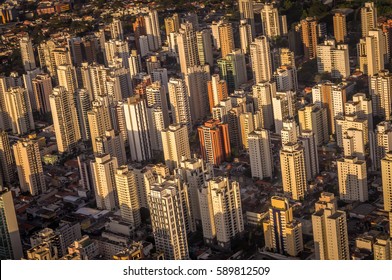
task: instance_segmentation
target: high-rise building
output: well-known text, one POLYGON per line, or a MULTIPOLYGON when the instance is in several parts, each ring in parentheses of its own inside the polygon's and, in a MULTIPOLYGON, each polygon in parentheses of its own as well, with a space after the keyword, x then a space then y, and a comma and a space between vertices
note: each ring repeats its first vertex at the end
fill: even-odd
POLYGON ((267 82, 271 80, 272 76, 272 64, 269 44, 267 36, 260 36, 255 38, 254 42, 250 45, 250 53, 252 64, 253 78, 256 84, 262 82, 267 82))
POLYGON ((105 59, 106 59, 105 63, 107 66, 112 65, 117 61, 115 60, 121 59, 121 64, 124 68, 128 69, 129 67, 129 59, 128 61, 130 54, 128 44, 126 41, 118 40, 110 40, 106 42, 105 43, 105 59))
POLYGON ((298 139, 304 149, 304 153, 306 170, 306 177, 308 181, 312 181, 319 173, 319 163, 317 146, 315 138, 315 134, 310 130, 303 130, 301 133, 300 137, 298 137, 298 139))
POLYGON ((77 79, 75 67, 69 64, 68 65, 64 64, 57 66, 57 75, 58 85, 65 88, 68 93, 72 95, 73 94, 74 94, 78 86, 77 85, 77 79))
POLYGON ((165 26, 166 36, 169 36, 170 33, 175 33, 179 31, 180 27, 180 19, 178 14, 176 13, 171 16, 164 19, 165 26))
POLYGON ((229 136, 228 125, 217 120, 209 120, 202 125, 198 128, 198 132, 201 149, 201 153, 204 160, 209 163, 216 165, 220 165, 226 159, 230 158, 231 153, 231 149, 229 140, 229 136))
POLYGON ((212 112, 214 107, 219 105, 221 101, 222 101, 228 98, 228 91, 227 82, 224 80, 220 79, 220 77, 218 74, 214 74, 211 76, 211 80, 207 82, 208 94, 210 112, 212 112))
POLYGON ((108 154, 100 154, 95 156, 95 159, 91 163, 92 174, 94 187, 94 191, 96 200, 97 208, 110 211, 118 208, 118 204, 119 205, 115 178, 116 170, 118 166, 116 157, 112 157, 108 154))
POLYGON ((50 106, 49 97, 52 92, 52 84, 51 77, 47 74, 38 74, 32 81, 32 86, 35 99, 36 107, 37 110, 40 115, 44 115, 50 113, 50 106))
POLYGON ((138 95, 136 95, 128 98, 126 103, 123 103, 124 114, 125 114, 126 127, 128 134, 128 138, 130 150, 131 160, 134 161, 144 161, 148 160, 152 158, 152 152, 149 131, 148 123, 147 112, 145 101, 138 95))
POLYGON ((188 88, 187 87, 184 79, 179 79, 171 78, 168 83, 169 93, 170 106, 172 111, 173 121, 175 123, 183 124, 187 126, 189 132, 192 131, 192 127, 191 110, 189 100, 188 88))
POLYGON ((286 143, 282 148, 280 152, 280 157, 281 169, 283 188, 284 193, 290 196, 295 200, 299 200, 303 199, 307 191, 307 181, 305 159, 305 152, 303 147, 297 143, 286 143))
POLYGON ((185 82, 188 89, 191 113, 191 118, 194 124, 198 121, 202 120, 208 115, 210 106, 209 101, 209 89, 208 85, 210 78, 210 74, 209 65, 203 66, 196 66, 189 68, 185 77, 185 82))
POLYGON ((220 24, 218 28, 220 45, 221 53, 222 58, 224 58, 235 49, 233 30, 231 23, 227 22, 222 22, 224 23, 220 24))
POLYGON ((19 260, 23 257, 22 242, 21 244, 20 234, 11 191, 5 190, 0 190, 0 234, 2 242, 0 244, 0 260, 19 260))
MULTIPOLYGON (((15 177, 15 163, 12 152, 11 146, 9 142, 9 138, 7 133, 4 131, 0 131, 0 168, 1 166, 0 172, 0 176, 1 176, 3 181, 7 184, 13 183, 16 178, 15 177)), ((0 184, 2 184, 3 183, 0 177, 0 184)))
POLYGON ((390 237, 385 234, 381 234, 376 237, 375 243, 373 245, 373 250, 374 260, 391 260, 391 246, 392 246, 390 237))
POLYGON ((138 198, 135 174, 129 170, 128 166, 122 164, 117 170, 115 176, 115 180, 118 198, 118 203, 120 208, 121 214, 122 219, 127 222, 131 223, 135 228, 139 227, 141 223, 140 212, 140 206, 138 198))
POLYGON ((198 53, 197 44, 196 33, 191 23, 187 22, 182 24, 180 29, 176 36, 178 48, 179 63, 180 63, 182 73, 187 73, 187 68, 200 64, 198 53))
POLYGON ((253 0, 239 0, 238 3, 240 14, 240 18, 242 19, 246 19, 247 21, 251 26, 252 30, 252 35, 254 38, 255 34, 255 26, 254 13, 254 9, 253 4, 254 6, 253 0))
POLYGON ((249 53, 249 48, 251 43, 253 42, 252 29, 251 25, 248 23, 246 19, 244 19, 240 21, 240 23, 239 30, 241 47, 241 51, 245 54, 249 53))
POLYGON ((255 111, 259 111, 261 114, 261 127, 265 129, 271 129, 274 124, 274 119, 272 102, 272 98, 276 93, 276 82, 264 82, 255 84, 252 88, 255 111))
POLYGON ((231 241, 237 237, 240 237, 244 230, 244 223, 242 213, 242 207, 240 194, 239 183, 235 181, 231 181, 226 177, 215 177, 208 181, 206 185, 199 190, 199 200, 201 217, 203 229, 203 234, 204 240, 207 245, 213 246, 215 245, 222 249, 227 250, 231 250, 231 241))
POLYGON ((20 139, 13 147, 14 156, 19 178, 19 182, 22 192, 29 192, 32 196, 38 195, 46 191, 46 185, 45 180, 39 148, 38 142, 34 140, 26 139, 20 139))
POLYGON ((347 36, 346 16, 345 14, 338 12, 334 14, 333 19, 334 36, 337 43, 343 43, 345 40, 347 36))
POLYGON ((295 119, 291 118, 290 118, 283 120, 283 127, 281 131, 281 141, 282 145, 284 145, 288 143, 294 143, 298 142, 299 130, 299 128, 295 119))
POLYGON ((214 64, 213 57, 212 47, 211 30, 207 29, 201 29, 203 30, 196 31, 196 38, 197 46, 199 61, 200 65, 204 65, 209 64, 207 65, 212 66, 214 64))
POLYGON ((92 107, 91 105, 90 96, 86 89, 80 88, 82 89, 77 89, 75 95, 74 94, 75 103, 78 119, 81 137, 82 141, 86 141, 90 140, 90 129, 88 121, 88 111, 90 111, 92 107))
POLYGON ((254 119, 253 113, 249 112, 243 112, 245 113, 241 113, 239 117, 240 129, 241 139, 242 145, 242 149, 244 150, 248 150, 248 134, 255 130, 254 119))
POLYGON ((385 38, 381 29, 372 29, 368 30, 368 34, 365 38, 366 42, 366 52, 367 60, 366 58, 367 68, 367 73, 369 77, 378 73, 385 68, 385 55, 387 52, 386 47, 385 38))
POLYGON ((260 11, 262 24, 263 34, 269 38, 274 38, 282 35, 281 32, 280 19, 277 6, 273 3, 265 3, 260 11))
POLYGON ((179 167, 181 161, 185 160, 190 159, 191 155, 189 142, 188 131, 187 127, 185 125, 177 124, 172 124, 162 131, 162 143, 164 154, 165 163, 171 171, 179 167))
POLYGON ((337 200, 332 193, 323 192, 318 202, 315 203, 315 212, 312 216, 313 235, 315 247, 316 260, 349 260, 350 256, 348 240, 348 231, 347 226, 346 213, 337 209, 337 200))
POLYGON ((372 170, 380 170, 381 166, 381 160, 385 157, 386 153, 392 150, 392 127, 390 122, 384 121, 378 124, 374 132, 374 133, 369 131, 370 135, 369 139, 370 141, 370 156, 372 164, 372 170))
POLYGON ((148 196, 148 202, 151 215, 151 221, 157 252, 164 253, 165 259, 170 260, 180 260, 189 259, 186 228, 185 221, 186 210, 183 206, 183 197, 181 189, 175 184, 165 183, 167 184, 154 184, 148 196), (162 217, 167 217, 167 219, 162 219, 162 217))
POLYGON ((302 224, 293 218, 293 208, 289 204, 288 198, 273 196, 271 199, 271 205, 269 209, 269 219, 263 221, 263 228, 266 248, 280 254, 286 254, 290 256, 296 256, 303 251, 302 224))
POLYGON ((202 159, 196 158, 192 158, 188 159, 180 162, 180 166, 178 170, 182 180, 188 185, 189 203, 190 209, 196 224, 200 224, 201 218, 201 212, 199 202, 199 190, 205 186, 205 181, 209 171, 205 170, 204 163, 202 159))
POLYGON ((368 36, 369 30, 373 29, 377 27, 377 9, 375 6, 374 2, 366 2, 364 6, 364 7, 361 8, 361 21, 362 37, 364 37, 368 36))
POLYGON ((98 100, 94 100, 92 103, 92 109, 89 111, 87 113, 88 122, 90 131, 90 135, 92 143, 93 152, 97 152, 96 142, 96 138, 104 135, 106 130, 107 131, 112 129, 112 125, 110 117, 109 108, 105 105, 104 101, 98 100))
POLYGON ((144 19, 145 23, 146 33, 148 40, 148 44, 150 51, 156 51, 160 49, 162 44, 161 39, 159 20, 158 14, 157 10, 149 10, 147 14, 144 15, 144 19))
POLYGON ((330 73, 332 78, 346 78, 350 76, 349 54, 348 45, 346 44, 336 44, 334 39, 329 40, 325 40, 322 44, 317 45, 317 64, 319 73, 330 73))
POLYGON ((27 90, 21 87, 13 87, 5 93, 5 102, 6 112, 11 124, 12 131, 14 134, 23 135, 28 133, 35 128, 29 96, 27 90))
POLYGON ((317 54, 317 42, 318 36, 317 27, 318 23, 316 18, 312 17, 308 17, 305 19, 301 20, 302 41, 304 50, 304 56, 305 61, 310 60, 316 58, 317 54))
POLYGON ((111 37, 114 40, 124 40, 124 36, 122 24, 121 20, 117 19, 118 18, 113 18, 112 24, 111 22, 109 26, 111 37))
POLYGON ((64 153, 73 151, 76 147, 81 138, 79 125, 76 107, 74 103, 74 98, 73 94, 69 93, 64 87, 55 87, 52 93, 49 98, 50 100, 51 110, 54 126, 55 131, 58 150, 60 153, 64 153))
POLYGON ((314 132, 316 140, 316 144, 319 146, 329 141, 328 127, 327 118, 327 112, 325 108, 321 108, 314 104, 309 104, 304 107, 298 110, 299 124, 301 133, 305 130, 310 130, 314 132))
POLYGON ((35 57, 33 48, 32 43, 32 39, 28 36, 24 36, 19 40, 21 54, 23 66, 25 71, 35 70, 36 66, 35 57))
POLYGON ((392 180, 391 171, 390 173, 392 166, 392 151, 387 151, 389 152, 385 153, 385 157, 381 160, 381 168, 382 182, 383 192, 384 210, 390 212, 392 212, 392 180))
POLYGON ((372 99, 373 111, 373 115, 380 117, 386 120, 391 120, 392 116, 392 74, 387 70, 383 70, 375 74, 370 77, 369 86, 369 92, 372 99))
POLYGON ((270 132, 265 129, 258 129, 260 130, 255 130, 248 135, 248 142, 249 150, 250 162, 252 177, 262 180, 265 178, 272 178, 274 168, 270 136, 270 132))
POLYGON ((97 137, 96 138, 96 142, 95 140, 97 150, 96 153, 99 154, 110 154, 112 158, 113 157, 117 157, 118 166, 121 166, 126 164, 127 163, 126 156, 125 147, 123 139, 120 133, 115 131, 116 130, 113 129, 105 131, 104 135, 97 137))
POLYGON ((357 93, 352 96, 352 100, 346 102, 345 107, 345 114, 348 115, 355 115, 362 119, 367 119, 368 121, 368 127, 369 131, 373 131, 373 127, 372 100, 369 98, 367 98, 365 93, 357 93))
POLYGON ((288 118, 293 118, 295 117, 297 113, 295 105, 295 92, 291 91, 288 91, 284 92, 276 92, 275 96, 272 97, 273 116, 275 127, 275 133, 280 134, 283 127, 283 121, 288 118))
POLYGON ((277 68, 273 75, 273 77, 276 82, 277 87, 277 91, 297 91, 298 89, 297 71, 295 67, 289 65, 285 65, 277 68))
POLYGON ((366 169, 366 162, 358 159, 357 157, 348 156, 337 160, 338 179, 339 185, 339 191, 340 199, 348 201, 354 201, 358 200, 362 202, 368 200, 367 172, 366 169))
POLYGON ((240 49, 237 49, 230 53, 224 58, 218 59, 217 63, 218 63, 220 77, 226 81, 228 85, 229 92, 232 92, 240 87, 240 86, 248 81, 247 76, 245 59, 245 55, 241 51, 240 49))
POLYGON ((368 123, 367 119, 358 117, 357 115, 345 115, 347 116, 340 117, 336 117, 336 140, 337 144, 339 147, 343 147, 343 141, 344 137, 350 129, 351 130, 356 130, 360 131, 362 140, 365 146, 369 143, 369 136, 368 123))

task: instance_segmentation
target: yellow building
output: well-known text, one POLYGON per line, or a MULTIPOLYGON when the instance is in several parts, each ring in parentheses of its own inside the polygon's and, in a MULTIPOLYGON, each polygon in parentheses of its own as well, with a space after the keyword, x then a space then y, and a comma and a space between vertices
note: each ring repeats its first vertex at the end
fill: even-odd
POLYGON ((271 199, 271 206, 269 210, 269 219, 263 221, 263 226, 266 248, 280 254, 286 254, 290 256, 297 256, 303 249, 302 224, 293 218, 293 210, 289 203, 288 199, 283 197, 273 196, 271 199))

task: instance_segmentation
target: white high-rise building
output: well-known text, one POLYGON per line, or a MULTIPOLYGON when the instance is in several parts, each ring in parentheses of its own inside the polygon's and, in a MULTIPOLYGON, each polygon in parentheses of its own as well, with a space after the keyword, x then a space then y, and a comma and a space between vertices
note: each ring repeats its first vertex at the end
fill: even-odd
POLYGON ((150 51, 156 51, 160 49, 162 44, 160 30, 159 19, 157 10, 150 10, 144 17, 146 32, 148 40, 148 44, 150 51))
POLYGON ((276 3, 265 3, 260 11, 261 15, 262 26, 263 30, 263 34, 269 38, 273 38, 276 37, 281 36, 281 32, 280 19, 278 11, 278 9, 275 4, 276 3))
POLYGON ((295 106, 295 92, 289 91, 285 91, 287 92, 277 92, 272 98, 273 113, 273 117, 275 125, 275 133, 280 134, 283 127, 283 120, 287 119, 288 118, 294 118, 297 112, 296 113, 295 106))
POLYGON ((110 154, 112 158, 113 157, 116 157, 119 166, 124 165, 127 163, 126 156, 124 141, 120 132, 117 132, 113 129, 110 130, 106 130, 104 135, 97 137, 96 138, 96 149, 97 147, 96 153, 99 154, 110 154))
POLYGON ((35 126, 30 103, 29 95, 26 89, 19 87, 14 87, 5 93, 5 110, 7 119, 10 120, 12 131, 15 134, 21 135, 26 134, 35 129, 35 126))
POLYGON ((65 153, 73 151, 77 146, 78 143, 81 139, 79 124, 76 108, 74 101, 74 96, 70 93, 63 87, 55 87, 52 93, 49 98, 50 100, 51 110, 58 149, 59 153, 65 153))
POLYGON ((75 67, 69 64, 68 65, 64 64, 62 65, 58 65, 57 68, 57 73, 58 85, 65 88, 67 92, 71 95, 75 93, 75 92, 78 87, 77 83, 77 79, 75 67))
POLYGON ((38 141, 27 139, 20 139, 13 147, 14 156, 18 174, 20 187, 22 192, 29 192, 33 196, 41 194, 46 191, 46 186, 44 174, 42 164, 38 141))
POLYGON ((111 38, 114 40, 124 40, 124 37, 122 23, 119 19, 115 18, 114 18, 112 22, 109 26, 110 31, 111 35, 111 38))
POLYGON ((182 193, 176 184, 165 183, 167 184, 154 184, 148 196, 148 202, 151 215, 151 220, 157 252, 163 252, 166 260, 184 260, 189 259, 189 257, 185 219, 186 211, 183 206, 183 198, 182 193))
POLYGON ((260 36, 255 38, 254 42, 250 45, 250 53, 252 65, 253 77, 255 83, 266 82, 271 80, 272 76, 272 64, 269 43, 267 36, 260 36))
POLYGON ((212 246, 216 245, 220 248, 230 250, 231 242, 234 238, 238 237, 244 232, 244 223, 242 213, 242 208, 240 194, 239 183, 235 181, 230 182, 227 177, 217 177, 208 181, 206 185, 200 190, 199 195, 200 210, 203 229, 203 235, 205 243, 212 246))
POLYGON ((245 54, 249 53, 249 48, 251 43, 253 42, 252 29, 251 25, 248 23, 246 19, 244 19, 240 21, 240 24, 239 29, 241 48, 242 52, 245 54))
POLYGON ((348 45, 346 44, 336 44, 335 39, 325 40, 322 44, 317 45, 317 59, 318 73, 330 73, 332 78, 346 78, 350 76, 349 54, 348 45))
POLYGON ((169 169, 172 170, 179 167, 181 161, 185 160, 190 159, 191 155, 189 142, 188 131, 187 127, 184 125, 176 124, 172 124, 162 131, 162 142, 165 162, 169 169))
POLYGON ((30 71, 35 69, 36 67, 34 52, 32 44, 32 39, 28 36, 24 36, 19 40, 21 54, 23 66, 25 70, 26 71, 30 71))
POLYGON ((319 164, 318 153, 315 134, 310 130, 303 130, 301 133, 300 137, 298 139, 304 149, 304 153, 306 169, 306 176, 308 181, 314 180, 314 179, 319 173, 319 164))
POLYGON ((205 119, 209 112, 209 103, 208 88, 207 84, 210 79, 210 74, 209 65, 203 66, 196 66, 189 68, 185 77, 185 82, 188 89, 189 100, 190 102, 191 116, 193 123, 205 119))
POLYGON ((368 31, 368 36, 364 39, 366 39, 366 44, 367 66, 367 73, 369 77, 378 73, 385 68, 385 55, 387 52, 386 47, 385 38, 381 29, 372 29, 368 31))
POLYGON ((255 34, 255 29, 254 10, 254 5, 253 0, 239 0, 238 3, 240 14, 240 18, 242 19, 246 19, 249 24, 251 25, 252 31, 252 35, 254 38, 255 34))
POLYGON ((315 212, 312 216, 313 235, 315 246, 316 260, 349 260, 350 256, 348 238, 348 232, 346 214, 344 211, 337 210, 337 200, 332 193, 323 192, 318 202, 315 203, 315 212))
POLYGON ((18 224, 17 217, 16 218, 15 208, 11 191, 5 190, 0 190, 0 229, 0 235, 2 239, 0 246, 0 259, 5 260, 19 260, 23 258, 23 251, 18 224))
POLYGON ((348 156, 337 160, 338 173, 339 191, 340 199, 344 200, 353 201, 358 200, 362 202, 368 200, 367 172, 366 167, 366 162, 358 159, 357 157, 348 156))
POLYGON ((272 99, 276 93, 276 82, 264 82, 256 84, 252 88, 253 92, 253 96, 255 107, 255 111, 260 111, 262 118, 261 122, 262 124, 262 128, 271 129, 274 124, 274 116, 272 103, 272 99))
POLYGON ((128 44, 126 41, 118 40, 110 40, 106 42, 105 43, 105 52, 106 64, 107 66, 112 65, 119 59, 121 59, 121 64, 124 68, 128 69, 129 67, 129 62, 130 54, 128 44))
POLYGON ((388 151, 385 155, 385 157, 381 160, 381 164, 382 182, 383 192, 384 210, 390 212, 392 212, 392 178, 391 174, 392 162, 392 152, 388 151))
POLYGON ((386 120, 391 120, 392 116, 392 74, 387 70, 383 70, 371 76, 369 83, 369 92, 372 99, 373 110, 373 114, 386 120))
POLYGON ((163 111, 161 107, 157 105, 155 105, 155 106, 147 108, 148 126, 149 127, 151 147, 153 151, 163 151, 162 135, 162 131, 167 127, 169 126, 169 117, 167 111, 163 111))
POLYGON ((140 210, 140 206, 138 198, 136 182, 136 177, 134 173, 129 170, 128 166, 124 165, 116 169, 115 180, 119 205, 122 219, 127 222, 131 223, 135 228, 139 227, 141 223, 140 210))
POLYGON ((329 140, 328 128, 327 117, 327 112, 325 108, 321 108, 314 104, 309 104, 304 107, 298 110, 299 124, 301 133, 306 130, 310 130, 314 132, 315 136, 316 143, 318 146, 328 142, 329 140))
POLYGON ((96 142, 96 138, 104 135, 106 131, 111 130, 112 126, 109 109, 107 105, 103 101, 99 100, 94 100, 92 103, 92 109, 87 112, 88 125, 89 125, 91 141, 92 141, 92 146, 94 153, 97 152, 96 142))
POLYGON ((392 150, 392 127, 390 122, 384 121, 379 123, 376 128, 374 133, 370 131, 370 138, 369 136, 370 144, 370 155, 372 162, 372 166, 373 170, 379 170, 381 166, 381 160, 385 157, 386 153, 392 150))
POLYGON ((361 131, 364 145, 367 145, 369 142, 369 136, 368 123, 367 119, 363 118, 360 118, 355 115, 347 115, 343 117, 337 117, 336 120, 336 138, 337 144, 339 147, 343 147, 343 139, 345 135, 346 135, 348 130, 356 130, 361 131))
POLYGON ((196 224, 200 224, 201 218, 201 214, 199 202, 199 192, 204 186, 209 171, 205 170, 204 163, 202 159, 195 158, 191 158, 180 162, 180 166, 178 170, 179 174, 181 175, 181 179, 188 185, 189 203, 192 214, 196 224))
POLYGON ((139 95, 137 95, 128 98, 126 103, 123 103, 126 124, 126 128, 128 132, 128 138, 130 150, 131 160, 134 161, 144 161, 148 160, 152 158, 152 152, 150 140, 150 136, 148 122, 146 105, 145 100, 141 99, 139 95))
POLYGON ((373 29, 377 27, 377 9, 375 6, 374 2, 366 2, 364 6, 364 7, 361 8, 361 21, 362 37, 364 37, 368 36, 369 32, 369 30, 373 29))
POLYGON ((188 128, 188 132, 192 131, 192 126, 191 111, 190 107, 188 89, 186 85, 185 80, 181 79, 170 78, 168 85, 170 105, 172 113, 173 119, 173 123, 185 124, 188 128))
POLYGON ((118 168, 117 159, 114 157, 112 157, 108 154, 100 154, 95 156, 95 160, 91 161, 92 176, 93 178, 94 186, 97 208, 110 211, 118 208, 118 199, 115 179, 116 169, 118 168))
POLYGON ((185 74, 188 68, 200 64, 198 53, 196 34, 195 30, 191 23, 187 22, 182 24, 180 29, 176 36, 177 41, 178 49, 179 62, 181 67, 181 72, 185 74))
POLYGON ((281 169, 283 188, 284 193, 291 196, 294 200, 299 200, 303 199, 307 191, 307 178, 305 160, 305 152, 303 147, 297 143, 286 143, 282 148, 280 152, 280 157, 281 169))
POLYGON ((255 130, 248 135, 248 141, 250 161, 251 170, 253 178, 257 178, 261 180, 265 178, 272 178, 274 166, 271 145, 270 134, 269 130, 261 129, 259 130, 255 130))
POLYGON ((207 29, 203 29, 199 31, 196 31, 196 38, 197 46, 199 61, 200 65, 204 65, 209 64, 207 65, 212 66, 214 62, 213 61, 212 43, 211 30, 207 29))
POLYGON ((299 134, 299 127, 296 122, 295 119, 289 118, 290 119, 285 119, 283 122, 283 126, 281 132, 281 141, 282 145, 284 145, 288 143, 297 143, 299 134))
POLYGON ((298 89, 297 71, 295 67, 291 66, 287 65, 289 66, 283 65, 285 66, 279 66, 274 73, 273 77, 276 82, 277 87, 277 91, 297 91, 298 89))

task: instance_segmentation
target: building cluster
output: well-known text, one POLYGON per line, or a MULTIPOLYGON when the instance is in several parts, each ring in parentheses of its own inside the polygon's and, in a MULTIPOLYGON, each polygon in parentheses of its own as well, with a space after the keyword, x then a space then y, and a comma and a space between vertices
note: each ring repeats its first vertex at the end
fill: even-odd
MULTIPOLYGON (((392 259, 392 123, 392 75, 386 68, 391 59, 392 25, 389 20, 380 24, 374 2, 366 2, 360 11, 362 37, 357 45, 358 70, 356 74, 368 77, 368 88, 360 88, 352 70, 349 53, 349 34, 346 9, 333 14, 333 36, 328 36, 326 25, 315 17, 307 17, 289 29, 286 16, 280 13, 279 3, 256 3, 252 0, 238 0, 239 22, 215 15, 210 22, 201 21, 196 13, 177 14, 155 9, 153 5, 139 9, 128 31, 119 16, 81 36, 66 32, 57 33, 36 44, 27 32, 18 33, 20 55, 24 72, 0 76, 0 234, 5 239, 0 245, 0 259, 66 260, 77 259, 195 259, 200 248, 228 254, 233 252, 249 229, 256 225, 263 233, 260 254, 329 260, 359 258, 392 259), (314 84, 300 85, 298 77, 301 65, 315 59, 318 73, 330 77, 314 84), (288 47, 275 47, 281 37, 288 42, 288 47), (348 216, 361 221, 354 226, 348 216), (263 205, 263 211, 248 206, 263 205), (201 233, 204 241, 194 239, 201 233), (361 235, 354 233, 361 226, 361 235)), ((38 14, 63 12, 70 8, 70 2, 52 3, 41 1, 38 14)), ((0 19, 6 24, 9 11, 0 8, 0 19)))

